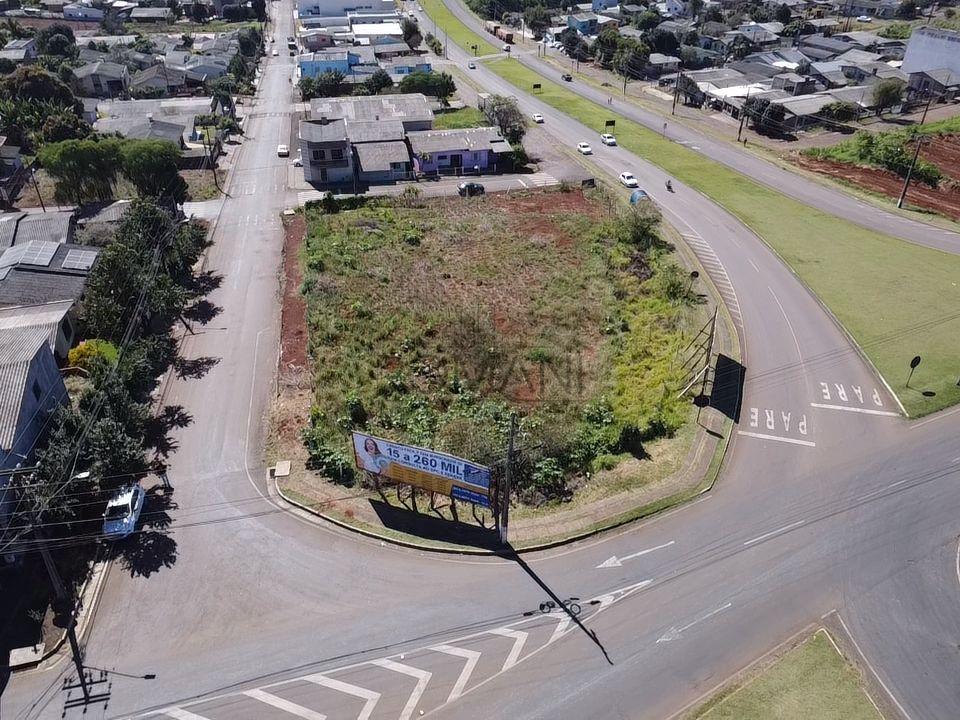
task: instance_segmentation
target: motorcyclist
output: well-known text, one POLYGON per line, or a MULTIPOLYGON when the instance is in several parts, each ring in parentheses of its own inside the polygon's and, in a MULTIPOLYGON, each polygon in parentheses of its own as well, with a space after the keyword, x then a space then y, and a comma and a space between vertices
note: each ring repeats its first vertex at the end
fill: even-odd
POLYGON ((666 189, 671 192, 673 192, 672 182, 669 178, 666 182, 666 189))

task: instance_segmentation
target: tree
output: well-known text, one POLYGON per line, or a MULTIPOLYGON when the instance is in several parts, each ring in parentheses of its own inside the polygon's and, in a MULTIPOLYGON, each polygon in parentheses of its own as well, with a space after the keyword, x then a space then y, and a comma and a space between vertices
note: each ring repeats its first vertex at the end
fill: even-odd
POLYGON ((49 38, 46 44, 47 54, 62 57, 73 57, 77 51, 76 45, 65 35, 59 33, 49 38))
POLYGON ((544 5, 537 3, 526 8, 523 13, 525 25, 530 29, 535 39, 541 38, 544 32, 550 25, 550 12, 544 5))
POLYGON ((828 104, 821 109, 820 114, 827 118, 831 118, 840 122, 848 122, 854 119, 857 115, 857 106, 853 103, 842 101, 836 101, 828 104))
POLYGON ((484 111, 490 122, 499 128, 502 135, 512 144, 520 143, 525 134, 527 125, 525 116, 520 109, 515 98, 497 95, 493 95, 485 105, 484 111))
POLYGON ((302 101, 308 101, 317 96, 317 86, 316 79, 312 77, 304 75, 299 79, 298 86, 302 101))
POLYGON ((173 14, 174 19, 177 20, 181 19, 183 15, 183 10, 178 0, 167 0, 167 8, 170 9, 173 14))
POLYGON ((378 69, 366 80, 364 84, 371 95, 377 95, 383 90, 393 86, 393 82, 389 74, 384 69, 378 69))
POLYGON ((689 0, 687 7, 687 9, 691 17, 695 19, 699 17, 703 9, 704 5, 704 0, 689 0))
POLYGON ((17 66, 13 61, 8 58, 0 58, 0 75, 8 75, 16 70, 17 66))
POLYGON ((257 20, 260 22, 266 22, 267 18, 266 5, 266 0, 251 0, 251 7, 257 20))
POLYGON ((593 47, 594 56, 599 64, 604 67, 610 67, 622 37, 612 23, 605 26, 598 35, 593 47))
POLYGON ((569 57, 574 57, 574 54, 579 46, 581 39, 578 32, 573 28, 568 28, 561 32, 559 38, 564 50, 569 57))
POLYGON ((660 14, 654 9, 649 9, 637 16, 636 25, 640 30, 648 30, 656 27, 662 20, 660 14))
POLYGON ((654 28, 644 33, 644 41, 652 50, 663 54, 672 55, 676 53, 679 49, 679 42, 676 36, 671 32, 658 28, 654 28))
POLYGON ((897 8, 896 13, 897 17, 906 20, 913 19, 917 16, 918 8, 916 0, 901 0, 901 1, 897 8))
POLYGON ((320 73, 315 79, 315 97, 335 97, 341 95, 345 78, 342 72, 335 70, 330 70, 320 73))
POLYGON ((58 22, 50 25, 38 31, 35 36, 38 52, 41 54, 63 54, 52 51, 49 46, 50 41, 57 35, 61 35, 65 37, 70 45, 75 45, 76 39, 72 28, 67 23, 58 22))
POLYGON ((122 173, 135 187, 140 196, 161 200, 172 201, 178 204, 185 202, 187 192, 187 184, 179 174, 178 164, 181 153, 180 148, 170 141, 153 139, 127 140, 121 147, 120 153, 122 173))
POLYGON ((883 111, 900 103, 902 98, 904 87, 904 83, 898 79, 892 78, 878 82, 874 85, 872 98, 876 111, 877 116, 881 115, 883 111))
POLYGON ((63 110, 54 114, 48 115, 41 128, 40 134, 44 144, 53 143, 74 139, 86 138, 92 130, 91 126, 84 120, 69 110, 63 110))
POLYGON ((447 104, 448 100, 456 91, 456 86, 452 77, 447 73, 429 73, 417 71, 403 77, 399 85, 400 91, 404 93, 420 93, 437 97, 443 104, 447 104))
POLYGON ((650 52, 649 48, 642 42, 629 40, 622 43, 614 57, 613 64, 616 71, 625 77, 634 79, 643 77, 645 72, 650 52))
POLYGON ((788 5, 784 4, 781 4, 777 6, 775 13, 775 20, 786 26, 791 22, 792 17, 792 13, 788 5))
POLYGON ((770 102, 764 111, 761 120, 761 132, 770 136, 782 135, 784 131, 785 108, 782 104, 770 102))
POLYGON ((39 67, 27 65, 19 67, 14 72, 0 80, 0 95, 15 99, 35 101, 50 101, 65 107, 73 107, 76 101, 71 89, 57 77, 39 67))
POLYGON ((406 17, 402 21, 401 26, 403 41, 412 49, 416 49, 421 44, 423 39, 417 22, 413 19, 406 17))
POLYGON ((702 104, 704 95, 694 80, 692 80, 689 76, 681 74, 678 78, 677 83, 677 92, 683 96, 683 101, 685 105, 689 104, 698 106, 702 104))
POLYGON ((194 2, 191 9, 191 16, 192 20, 198 23, 205 23, 208 18, 208 9, 205 4, 198 2, 194 2))
POLYGON ((765 111, 771 102, 768 99, 755 97, 748 97, 744 103, 742 112, 750 119, 755 130, 759 131, 762 118, 765 111))
POLYGON ((79 205, 88 200, 106 200, 111 198, 118 171, 120 155, 120 139, 106 138, 98 141, 93 139, 71 140, 49 144, 42 148, 38 156, 41 164, 55 180, 55 198, 60 202, 73 202, 79 205))

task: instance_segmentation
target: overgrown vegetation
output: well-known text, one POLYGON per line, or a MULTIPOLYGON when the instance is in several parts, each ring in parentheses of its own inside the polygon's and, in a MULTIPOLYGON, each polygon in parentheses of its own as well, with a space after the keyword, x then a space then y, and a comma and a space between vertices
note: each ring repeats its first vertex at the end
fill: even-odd
POLYGON ((496 467, 503 457, 511 412, 519 412, 523 459, 514 484, 520 500, 536 504, 569 497, 578 477, 608 465, 617 453, 643 454, 643 442, 674 432, 684 421, 688 403, 676 398, 680 369, 675 361, 683 342, 687 306, 694 302, 685 273, 674 265, 656 231, 658 216, 651 207, 614 214, 600 199, 556 191, 453 203, 411 199, 373 201, 355 210, 338 210, 334 201, 306 208, 308 231, 302 255, 315 395, 309 425, 302 433, 314 469, 345 485, 355 482, 348 432, 359 429, 416 444, 438 448, 496 467))
MULTIPOLYGON (((891 171, 902 177, 906 177, 915 151, 915 144, 920 137, 935 134, 951 134, 960 132, 960 118, 952 118, 928 124, 921 127, 882 133, 859 132, 852 138, 829 147, 807 149, 801 152, 810 157, 849 164, 877 167, 891 171)), ((931 187, 937 187, 942 179, 942 174, 936 165, 919 157, 912 173, 912 178, 931 187)))
POLYGON ((433 128, 439 130, 469 128, 487 126, 488 122, 487 118, 482 111, 468 106, 452 111, 437 114, 434 119, 433 128))

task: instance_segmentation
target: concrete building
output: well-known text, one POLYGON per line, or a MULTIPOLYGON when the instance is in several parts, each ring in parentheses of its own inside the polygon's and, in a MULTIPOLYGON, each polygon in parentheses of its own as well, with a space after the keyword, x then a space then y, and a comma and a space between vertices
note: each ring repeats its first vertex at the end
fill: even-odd
POLYGON ((492 172, 496 170, 498 160, 501 155, 510 152, 510 147, 497 128, 491 127, 483 127, 453 130, 436 130, 409 132, 407 136, 416 172, 421 175, 456 174, 475 172, 492 172))
POLYGON ((325 17, 346 16, 348 12, 362 12, 395 13, 396 7, 392 0, 297 0, 297 8, 298 16, 318 16, 325 17))
POLYGON ((901 68, 907 75, 917 72, 946 69, 956 74, 960 74, 960 32, 928 27, 920 27, 915 29, 909 39, 901 68))

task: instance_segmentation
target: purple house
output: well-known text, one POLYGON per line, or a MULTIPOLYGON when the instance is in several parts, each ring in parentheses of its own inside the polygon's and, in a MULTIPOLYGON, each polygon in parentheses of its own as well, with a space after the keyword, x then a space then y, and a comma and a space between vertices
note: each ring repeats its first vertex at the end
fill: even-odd
POLYGON ((410 131, 406 136, 410 146, 415 170, 417 175, 459 174, 466 172, 495 172, 501 155, 511 152, 511 147, 495 126, 465 129, 410 131))

